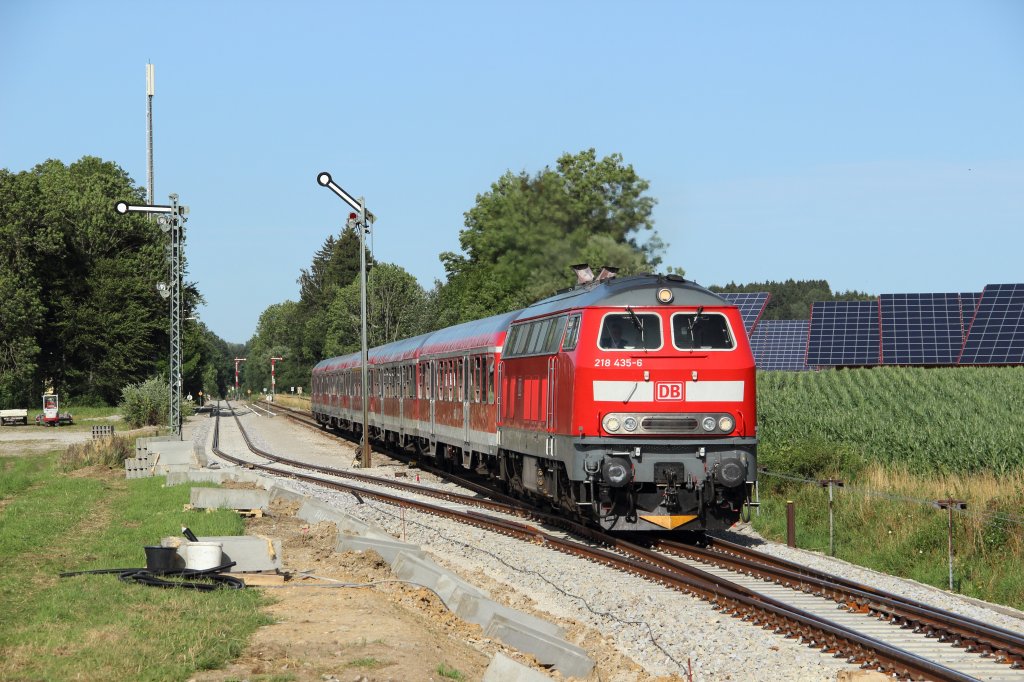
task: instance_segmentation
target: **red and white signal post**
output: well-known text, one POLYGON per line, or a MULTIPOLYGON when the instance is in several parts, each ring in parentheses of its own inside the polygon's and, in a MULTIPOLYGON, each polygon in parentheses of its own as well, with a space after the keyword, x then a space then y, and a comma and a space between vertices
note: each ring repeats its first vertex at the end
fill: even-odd
POLYGON ((285 359, 282 357, 270 357, 271 365, 271 402, 273 402, 276 390, 276 386, 275 365, 276 361, 282 361, 285 359))
POLYGON ((235 368, 235 395, 237 399, 239 392, 239 363, 248 360, 245 358, 234 358, 235 368))

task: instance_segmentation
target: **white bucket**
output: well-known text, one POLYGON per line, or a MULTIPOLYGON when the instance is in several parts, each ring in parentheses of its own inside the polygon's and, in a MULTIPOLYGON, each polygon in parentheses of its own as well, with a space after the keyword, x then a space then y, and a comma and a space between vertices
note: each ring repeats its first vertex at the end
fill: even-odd
POLYGON ((185 550, 186 568, 193 570, 206 570, 220 566, 222 562, 222 556, 223 544, 216 542, 192 542, 187 544, 185 550))

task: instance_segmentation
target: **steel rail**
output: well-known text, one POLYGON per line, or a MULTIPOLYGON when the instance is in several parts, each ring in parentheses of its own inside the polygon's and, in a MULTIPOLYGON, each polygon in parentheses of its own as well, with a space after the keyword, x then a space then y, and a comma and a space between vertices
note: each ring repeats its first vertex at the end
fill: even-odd
MULTIPOLYGON (((289 472, 231 457, 219 449, 219 424, 220 414, 218 409, 214 440, 214 451, 225 459, 318 485, 378 499, 394 505, 411 507, 427 514, 444 517, 542 545, 566 553, 583 557, 699 597, 725 613, 773 630, 789 638, 796 637, 814 647, 868 667, 884 670, 902 678, 946 680, 964 682, 975 678, 843 627, 829 620, 755 592, 621 539, 605 536, 616 552, 593 547, 547 533, 533 526, 497 519, 473 512, 463 512, 296 472, 289 472)), ((251 441, 236 416, 236 422, 248 446, 251 441)))
POLYGON ((903 627, 964 649, 968 652, 992 657, 1014 669, 1024 668, 1024 635, 851 580, 820 571, 783 559, 770 556, 728 541, 713 539, 709 550, 672 541, 661 541, 657 547, 670 553, 689 557, 766 579, 782 585, 831 599, 853 611, 876 616, 903 627))
MULTIPOLYGON (((985 657, 990 656, 1013 669, 1024 667, 1024 638, 1021 634, 840 577, 755 551, 737 544, 715 538, 709 538, 710 549, 706 549, 668 540, 659 540, 655 546, 662 551, 718 566, 736 572, 755 576, 798 591, 829 599, 852 611, 875 617, 922 635, 985 657)), ((533 518, 607 545, 617 542, 615 538, 563 518, 534 511, 533 518)), ((447 479, 478 493, 513 501, 510 497, 496 493, 490 488, 446 472, 447 479)), ((319 423, 292 409, 285 408, 287 417, 321 431, 319 423)))

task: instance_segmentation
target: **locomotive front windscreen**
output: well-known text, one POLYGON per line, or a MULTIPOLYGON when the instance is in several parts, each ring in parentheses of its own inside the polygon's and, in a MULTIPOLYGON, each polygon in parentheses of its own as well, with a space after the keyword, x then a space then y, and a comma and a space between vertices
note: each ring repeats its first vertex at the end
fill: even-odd
POLYGON ((634 313, 616 314, 607 315, 603 320, 601 333, 599 337, 599 347, 603 350, 626 349, 640 349, 653 350, 658 349, 662 346, 661 319, 657 314, 634 313))
POLYGON ((718 314, 676 313, 672 318, 673 342, 676 348, 681 350, 698 349, 707 349, 728 350, 735 347, 735 342, 731 333, 725 316, 718 314))

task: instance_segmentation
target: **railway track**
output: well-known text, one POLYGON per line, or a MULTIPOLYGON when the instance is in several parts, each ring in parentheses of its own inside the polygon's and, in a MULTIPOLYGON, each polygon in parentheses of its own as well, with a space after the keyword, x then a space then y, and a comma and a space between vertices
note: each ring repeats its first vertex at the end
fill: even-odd
MULTIPOLYGON (((249 449, 273 464, 256 464, 219 451, 219 410, 215 436, 215 453, 231 461, 361 496, 374 497, 389 504, 410 506, 422 512, 456 520, 597 562, 702 598, 724 612, 867 668, 879 669, 905 679, 970 680, 1024 680, 1024 636, 760 553, 732 543, 715 539, 707 549, 661 539, 648 548, 537 511, 512 498, 484 500, 480 495, 495 493, 469 481, 458 481, 479 488, 473 496, 331 468, 319 467, 256 449, 232 409, 230 410, 249 449), (364 483, 361 487, 279 467, 285 465, 364 483), (456 508, 410 499, 410 494, 433 497, 456 508), (557 533, 522 522, 523 518, 560 528, 557 533), (384 486, 404 492, 402 497, 363 486, 384 486), (592 545, 571 538, 582 534, 592 545)), ((283 409, 285 415, 320 431, 320 426, 306 416, 283 409)))

